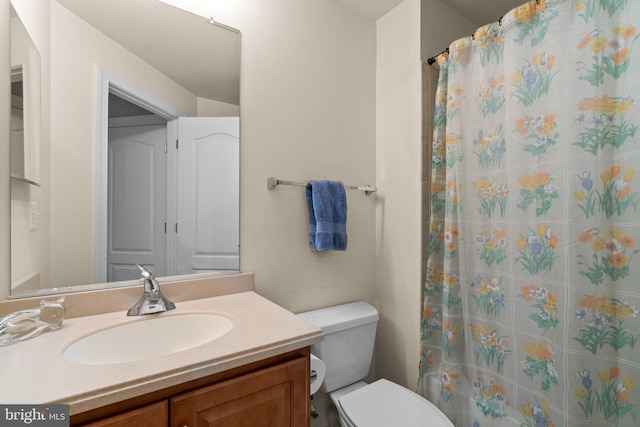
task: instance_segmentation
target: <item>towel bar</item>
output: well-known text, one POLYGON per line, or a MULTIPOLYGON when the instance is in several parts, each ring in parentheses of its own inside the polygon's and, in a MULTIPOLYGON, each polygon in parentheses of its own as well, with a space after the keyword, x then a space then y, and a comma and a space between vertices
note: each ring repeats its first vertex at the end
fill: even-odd
MULTIPOLYGON (((309 182, 298 182, 283 180, 278 179, 274 177, 267 177, 267 189, 272 190, 279 185, 286 185, 306 187, 309 182)), ((365 191, 365 193, 367 196, 374 192, 376 192, 377 188, 368 185, 362 186, 358 186, 344 185, 345 189, 365 191)))

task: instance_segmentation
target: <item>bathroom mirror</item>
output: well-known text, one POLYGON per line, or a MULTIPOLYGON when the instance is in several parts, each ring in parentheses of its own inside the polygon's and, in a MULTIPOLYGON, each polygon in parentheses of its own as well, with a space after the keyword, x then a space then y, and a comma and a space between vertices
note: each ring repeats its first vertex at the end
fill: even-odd
POLYGON ((12 180, 11 297, 139 284, 135 262, 148 266, 162 283, 188 274, 217 275, 239 272, 239 107, 240 35, 238 31, 155 0, 35 0, 47 7, 34 7, 48 12, 48 51, 43 55, 42 76, 42 128, 39 187, 12 180), (132 128, 139 128, 144 136, 149 128, 166 139, 160 144, 149 142, 132 128), (142 247, 130 242, 136 235, 145 242, 142 247), (201 123, 215 117, 211 126, 202 131, 201 123), (183 136, 192 125, 201 130, 183 136), (13 209, 13 198, 19 201, 20 209, 13 209), (206 196, 215 202, 206 205, 206 196))

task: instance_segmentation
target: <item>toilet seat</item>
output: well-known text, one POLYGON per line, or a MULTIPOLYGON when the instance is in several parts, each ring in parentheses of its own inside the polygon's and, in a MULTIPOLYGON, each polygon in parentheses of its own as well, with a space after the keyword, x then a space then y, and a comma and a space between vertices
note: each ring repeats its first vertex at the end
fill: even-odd
POLYGON ((344 421, 355 427, 387 427, 393 425, 400 425, 404 427, 424 427, 427 420, 430 426, 446 427, 453 425, 447 417, 430 402, 417 394, 399 385, 385 379, 381 379, 373 383, 341 396, 338 400, 342 414, 347 417, 344 421))

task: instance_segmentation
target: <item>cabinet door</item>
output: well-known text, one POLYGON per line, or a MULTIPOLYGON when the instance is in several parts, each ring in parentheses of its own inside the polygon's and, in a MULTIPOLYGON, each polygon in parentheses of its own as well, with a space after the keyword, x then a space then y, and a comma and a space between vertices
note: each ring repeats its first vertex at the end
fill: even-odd
POLYGON ((273 426, 284 427, 289 426, 296 427, 309 425, 308 403, 309 399, 309 375, 307 358, 299 358, 291 361, 244 375, 170 399, 170 425, 177 427, 269 427, 273 426))
POLYGON ((168 416, 168 401, 163 401, 140 408, 85 425, 84 427, 119 427, 126 426, 149 427, 166 427, 168 416))

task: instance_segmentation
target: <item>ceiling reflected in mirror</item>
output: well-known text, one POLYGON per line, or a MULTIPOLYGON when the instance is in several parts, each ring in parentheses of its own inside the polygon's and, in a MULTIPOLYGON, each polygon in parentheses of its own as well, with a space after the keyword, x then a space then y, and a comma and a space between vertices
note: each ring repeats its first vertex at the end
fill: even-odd
MULTIPOLYGON (((192 92, 196 96, 236 105, 239 105, 239 75, 240 63, 239 32, 224 25, 213 25, 209 26, 193 25, 194 17, 188 13, 176 13, 176 8, 156 0, 139 1, 123 0, 96 1, 78 0, 58 0, 58 2, 103 33, 192 92), (207 40, 215 40, 215 43, 202 44, 207 40)), ((196 18, 207 20, 201 16, 196 18)))

